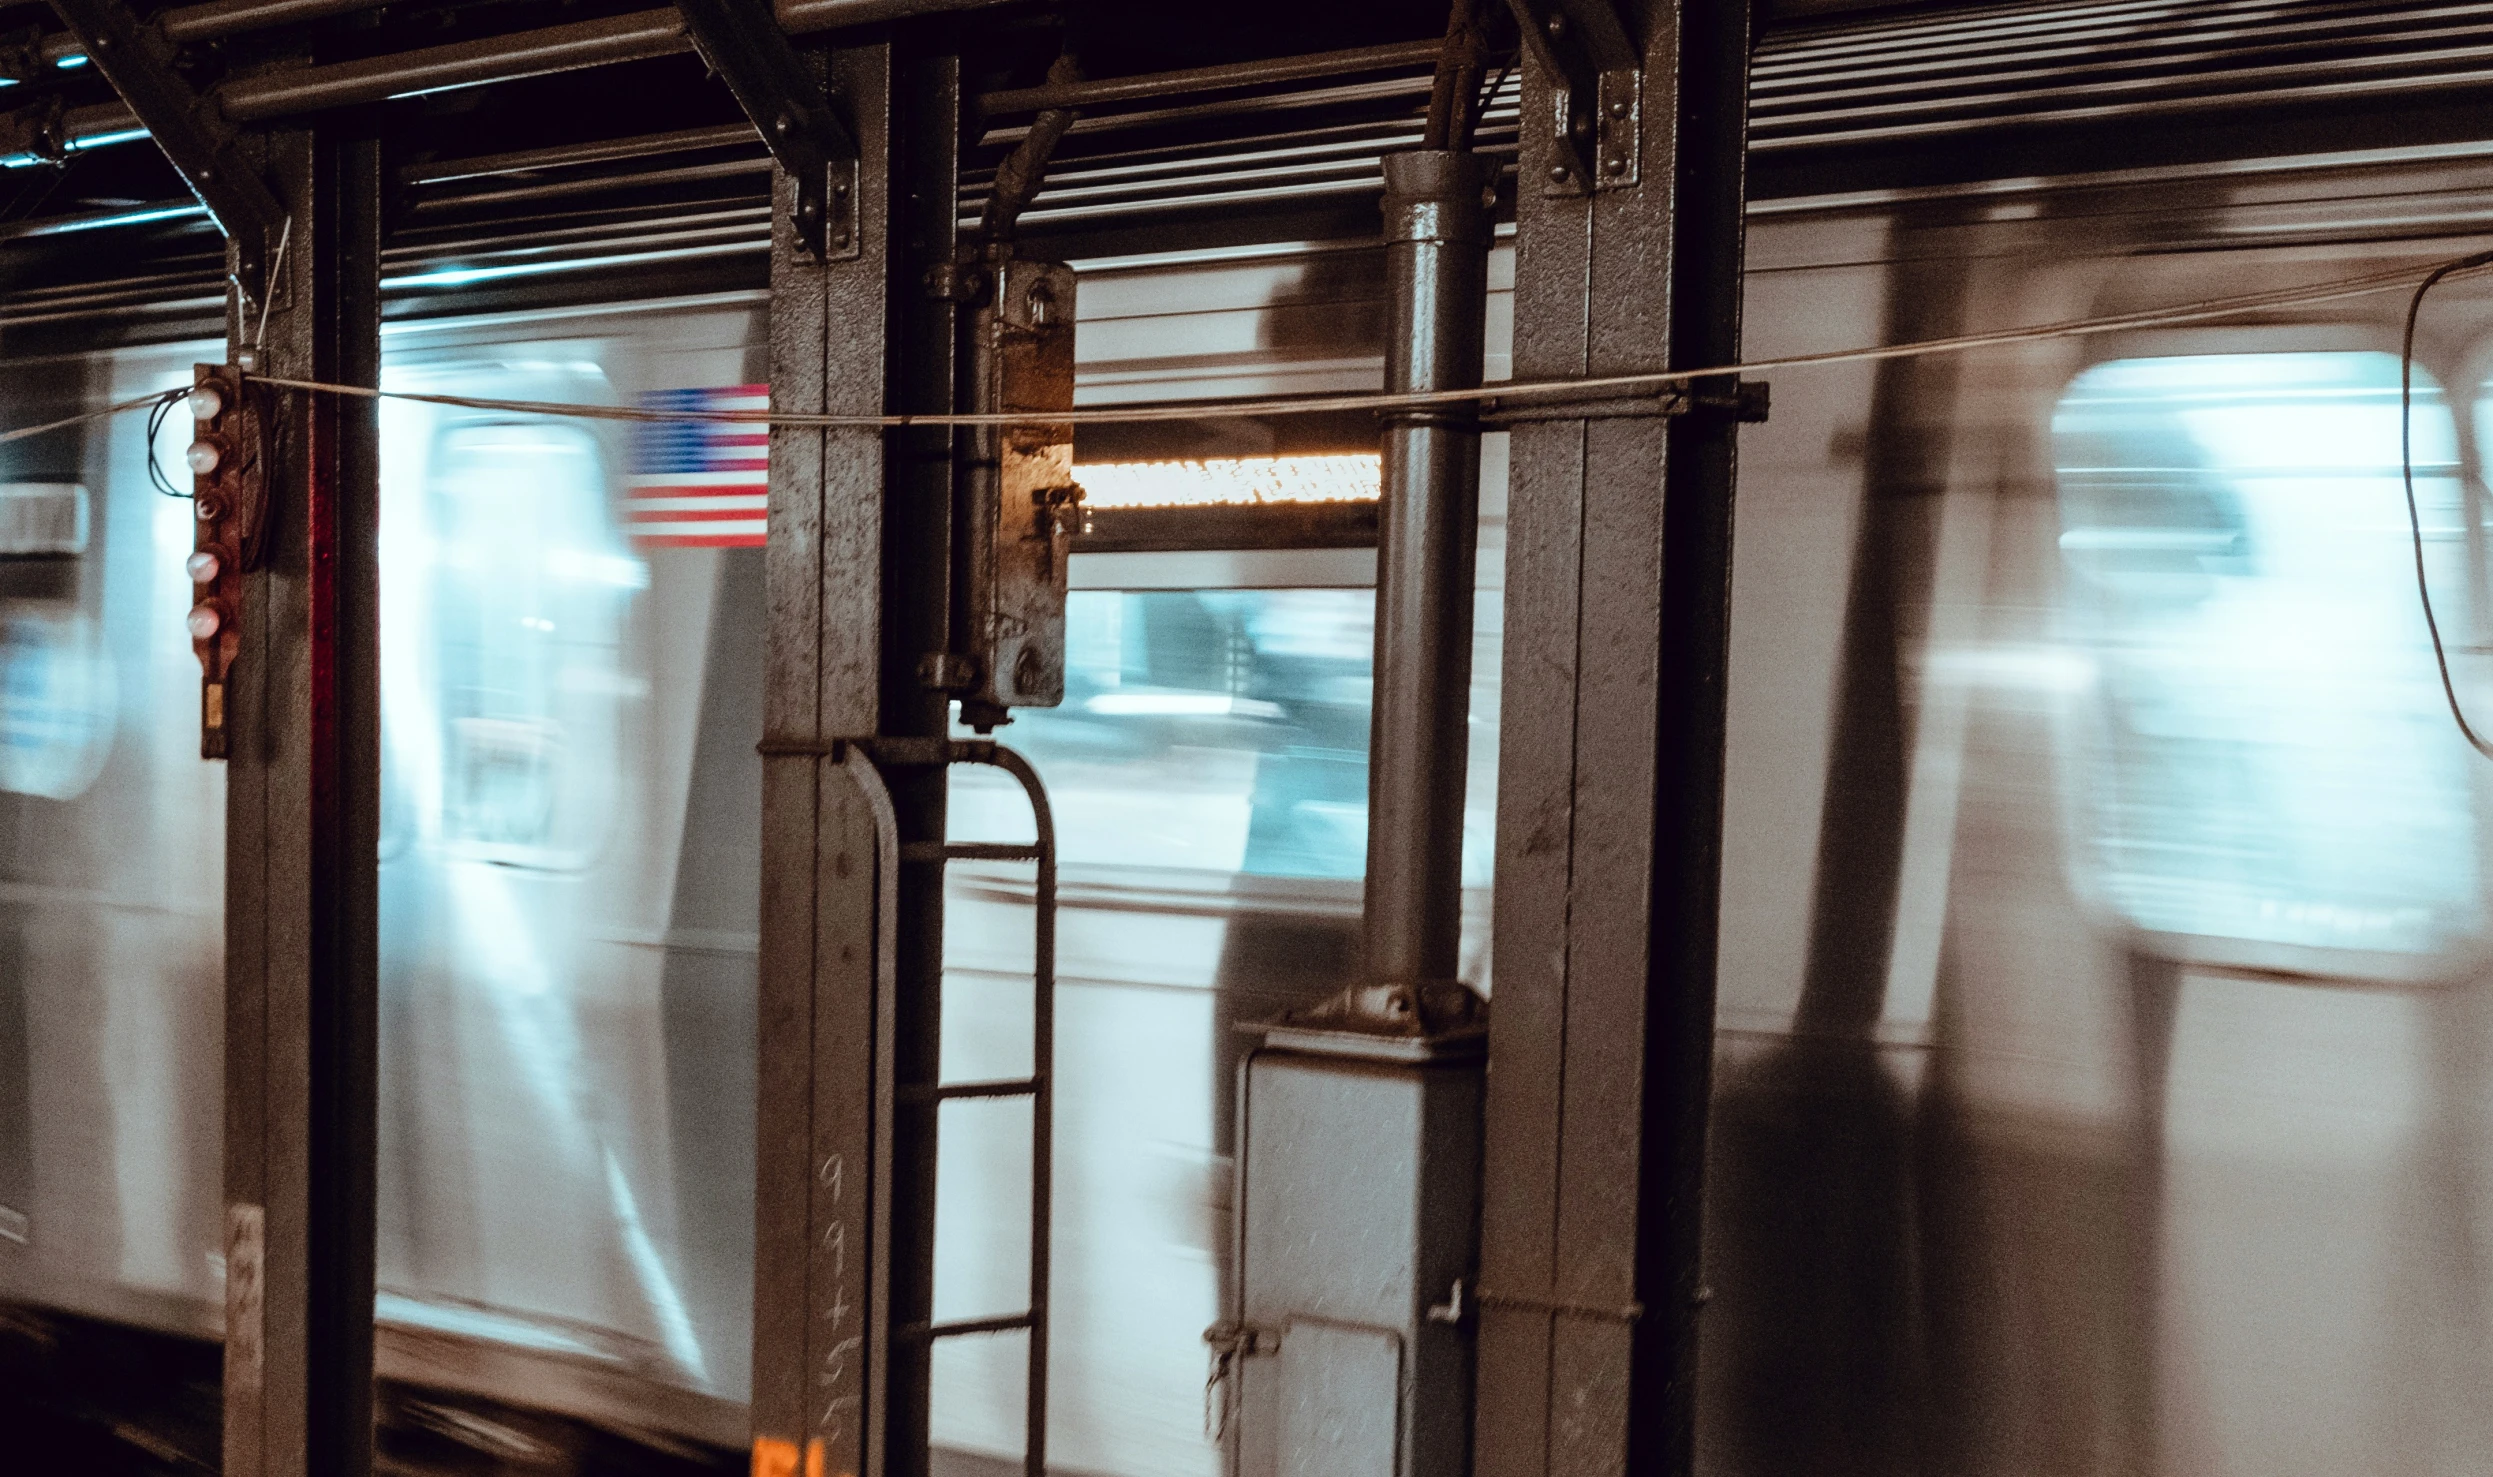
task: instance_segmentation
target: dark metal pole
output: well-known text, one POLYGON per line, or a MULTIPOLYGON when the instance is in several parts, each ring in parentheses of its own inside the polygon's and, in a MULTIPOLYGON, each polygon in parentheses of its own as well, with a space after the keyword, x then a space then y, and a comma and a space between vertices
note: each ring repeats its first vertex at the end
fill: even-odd
MULTIPOLYGON (((1365 923, 1365 977, 1373 984, 1416 985, 1454 979, 1460 932, 1460 876, 1474 608, 1479 432, 1468 406, 1392 415, 1383 436, 1383 511, 1377 597, 1365 923)), ((1481 382, 1493 163, 1470 153, 1432 149, 1391 155, 1384 160, 1389 315, 1386 388, 1395 391, 1470 388, 1481 382)))
MULTIPOLYGON (((377 865, 379 797, 378 424, 372 401, 326 396, 285 402, 278 417, 265 566, 247 576, 242 657, 228 686, 226 1123, 227 1325, 223 1470, 234 1477, 362 1477, 371 1470, 376 1132, 377 865)), ((282 260, 271 261, 268 311, 246 304, 229 319, 229 348, 270 374, 370 385, 379 375, 380 147, 369 134, 325 126, 244 145, 290 214, 282 260)))
MULTIPOLYGON (((931 1341, 915 1333, 933 1324, 942 987, 948 764, 934 763, 895 769, 890 779, 904 858, 899 868, 895 1086, 901 1103, 893 1126, 891 1305, 894 1330, 887 1457, 889 1477, 925 1477, 932 1393, 931 1341)), ((961 66, 956 55, 907 54, 896 68, 891 197, 894 253, 904 275, 892 321, 894 410, 949 410, 957 387, 957 306, 924 290, 926 270, 956 261, 961 66)), ((943 739, 949 731, 949 694, 925 680, 924 658, 950 650, 954 435, 941 427, 895 432, 885 490, 887 524, 882 735, 907 739, 943 739)))
MULTIPOLYGON (((838 431, 782 427, 772 432, 762 905, 753 1470, 759 1477, 919 1477, 926 1471, 932 1305, 948 698, 922 678, 922 659, 947 651, 953 444, 946 430, 838 431)), ((782 411, 948 411, 954 397, 955 307, 925 291, 926 268, 954 261, 959 60, 900 40, 838 51, 829 58, 830 89, 849 110, 862 164, 854 187, 855 255, 816 258, 799 243, 799 183, 781 171, 774 187, 772 401, 782 411)))
MULTIPOLYGON (((1487 1099, 1475 1470, 1482 1477, 1689 1472, 1693 1467, 1704 1135, 1712 1058, 1735 430, 1727 412, 1673 418, 1554 421, 1516 427, 1512 444, 1495 945, 1497 1000, 1487 1099)), ((1599 176, 1587 189, 1571 142, 1546 125, 1567 82, 1537 56, 1526 74, 1518 200, 1515 374, 1524 379, 1735 363, 1738 352, 1748 6, 1744 0, 1654 0, 1635 8, 1633 70, 1579 79, 1579 95, 1601 100, 1599 176)))

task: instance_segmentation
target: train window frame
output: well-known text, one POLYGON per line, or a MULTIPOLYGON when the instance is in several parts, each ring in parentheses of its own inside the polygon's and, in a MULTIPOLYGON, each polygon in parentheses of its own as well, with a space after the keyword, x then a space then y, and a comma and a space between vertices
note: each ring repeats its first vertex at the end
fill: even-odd
MULTIPOLYGON (((2091 677, 2054 710, 2052 739, 2056 824, 2066 879, 2080 908, 2098 929, 2146 955, 2198 971, 2381 987, 2425 987, 2457 983, 2493 968, 2493 767, 2471 753, 2452 728, 2472 809, 2478 904, 2472 931, 2431 952, 2373 950, 2149 928, 2113 899, 2093 854, 2093 802, 2086 787, 2101 763, 2088 755, 2103 716, 2101 688, 2091 677)), ((2343 319, 2313 323, 2147 331, 2094 338, 2064 366, 2034 410, 2039 432, 2031 441, 2037 485, 2049 489, 2053 515, 2037 524, 2050 535, 2050 546, 2034 550, 2047 571, 2052 639, 2072 651, 2080 649, 2068 566, 2058 546, 2062 492, 2053 423, 2079 381, 2103 366, 2125 361, 2281 354, 2380 354, 2397 357, 2401 333, 2391 322, 2343 319)), ((2419 337, 2415 362, 2419 381, 2441 387, 2455 440, 2462 515, 2473 536, 2460 557, 2467 578, 2434 588, 2436 613, 2453 645, 2493 621, 2484 599, 2489 582, 2483 525, 2488 509, 2485 464, 2475 434, 2473 407, 2493 391, 2493 343, 2419 337)))
MULTIPOLYGON (((385 624, 383 741, 384 747, 382 859, 390 862, 418 842, 451 858, 537 874, 581 875, 603 866, 623 824, 616 800, 637 788, 624 734, 634 722, 636 701, 619 686, 610 696, 585 763, 609 768, 594 787, 609 793, 573 798, 566 815, 586 811, 595 818, 584 832, 560 840, 506 841, 452 835, 446 740, 406 744, 388 707, 393 672, 439 695, 440 634, 427 622, 417 621, 402 660, 412 664, 402 672, 395 664, 385 624), (391 766, 429 761, 435 772, 417 776, 391 766)), ((510 341, 487 335, 447 335, 391 354, 384 373, 423 382, 446 371, 481 389, 469 392, 548 402, 621 403, 606 376, 552 356, 597 342, 597 338, 510 341)), ((619 548, 629 548, 617 498, 625 447, 616 426, 596 421, 454 407, 423 409, 421 475, 403 491, 412 508, 384 501, 383 536, 411 532, 428 545, 438 463, 445 446, 466 433, 500 430, 557 430, 586 446, 597 465, 593 478, 602 513, 619 548)), ((633 650, 635 627, 646 615, 626 592, 612 634, 615 653, 633 650)), ((384 589, 385 612, 395 598, 384 589)))

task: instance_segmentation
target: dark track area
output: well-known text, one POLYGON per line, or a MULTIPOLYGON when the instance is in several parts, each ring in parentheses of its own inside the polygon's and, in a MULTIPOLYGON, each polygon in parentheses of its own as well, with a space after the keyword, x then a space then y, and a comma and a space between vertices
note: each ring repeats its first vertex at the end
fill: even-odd
MULTIPOLYGON (((15 1477, 177 1477, 219 1471, 220 1351, 217 1345, 0 1304, 0 1429, 9 1432, 3 1468, 15 1477)), ((383 1382, 379 1392, 375 1471, 393 1477, 483 1477, 487 1474, 595 1474, 599 1477, 697 1477, 743 1471, 741 1455, 662 1438, 630 1435, 485 1399, 383 1382)))

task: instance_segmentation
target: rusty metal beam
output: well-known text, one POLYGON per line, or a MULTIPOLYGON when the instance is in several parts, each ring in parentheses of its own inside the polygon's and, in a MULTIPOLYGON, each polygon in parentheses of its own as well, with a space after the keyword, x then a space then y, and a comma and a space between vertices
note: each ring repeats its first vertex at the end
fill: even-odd
POLYGON ((235 275, 247 298, 256 300, 267 251, 276 243, 288 215, 243 153, 236 133, 220 110, 191 88, 173 67, 173 45, 153 26, 142 25, 121 0, 52 0, 55 10, 235 246, 235 275))
MULTIPOLYGON (((1532 422, 1513 429, 1495 922, 1497 996, 1487 1108, 1475 1471, 1482 1477, 1688 1472, 1692 1470, 1700 1215, 1716 955, 1735 421, 1728 410, 1669 418, 1532 422)), ((1743 0, 1657 0, 1645 9, 1629 108, 1648 167, 1637 181, 1589 193, 1524 190, 1518 201, 1514 374, 1537 380, 1737 361, 1748 8, 1743 0)), ((1524 115, 1548 118, 1570 80, 1539 58, 1527 69, 1524 115)), ((1568 166, 1564 139, 1537 127, 1521 139, 1526 180, 1568 166)), ((1733 403, 1732 385, 1700 385, 1702 395, 1733 403)))
MULTIPOLYGON (((394 98, 686 53, 694 49, 680 11, 667 7, 232 80, 213 93, 225 116, 238 123, 261 122, 381 102, 394 98)), ((903 19, 988 8, 1014 0, 781 0, 776 9, 782 26, 791 36, 903 19)), ((69 149, 141 126, 136 114, 122 107, 71 109, 57 128, 57 146, 69 149)), ((250 28, 233 22, 226 34, 250 28)), ((256 10, 275 11, 273 2, 256 10)))
POLYGON ((846 255, 856 251, 856 225, 852 212, 856 190, 857 140, 826 98, 821 84, 760 0, 679 0, 677 7, 705 63, 724 82, 785 175, 799 185, 793 219, 802 245, 817 258, 834 249, 846 255))

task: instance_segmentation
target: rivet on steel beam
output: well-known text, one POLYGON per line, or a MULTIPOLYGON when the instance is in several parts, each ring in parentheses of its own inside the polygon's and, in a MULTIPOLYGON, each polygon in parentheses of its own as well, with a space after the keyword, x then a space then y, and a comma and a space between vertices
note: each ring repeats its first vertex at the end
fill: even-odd
POLYGON ((1609 103, 1608 108, 1609 115, 1614 119, 1624 120, 1629 116, 1631 109, 1630 103, 1624 99, 1614 99, 1609 103))
POLYGON ((1563 15, 1552 15, 1545 24, 1545 31, 1553 39, 1563 37, 1566 33, 1566 21, 1563 15))
POLYGON ((1627 167, 1627 158, 1622 154, 1614 153, 1606 157, 1603 162, 1605 171, 1610 174, 1617 175, 1624 174, 1627 167))
POLYGON ((1571 171, 1566 165, 1555 165, 1550 168, 1549 177, 1553 183, 1566 183, 1571 177, 1571 171))

